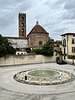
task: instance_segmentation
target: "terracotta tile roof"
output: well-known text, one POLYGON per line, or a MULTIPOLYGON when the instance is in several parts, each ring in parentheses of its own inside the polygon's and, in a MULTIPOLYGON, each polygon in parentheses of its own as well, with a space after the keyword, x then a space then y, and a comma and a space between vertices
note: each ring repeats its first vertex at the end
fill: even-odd
POLYGON ((69 35, 75 35, 75 33, 65 33, 67 34, 63 34, 60 36, 69 35))
POLYGON ((57 44, 60 43, 61 45, 62 41, 56 41, 53 43, 57 44))
POLYGON ((32 33, 43 33, 48 34, 45 29, 41 26, 39 25, 35 25, 32 29, 28 35, 32 33))

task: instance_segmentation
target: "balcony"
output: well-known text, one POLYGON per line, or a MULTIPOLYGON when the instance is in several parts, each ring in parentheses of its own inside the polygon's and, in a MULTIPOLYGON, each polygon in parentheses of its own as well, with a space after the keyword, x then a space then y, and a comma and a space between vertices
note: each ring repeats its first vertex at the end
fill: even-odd
POLYGON ((62 52, 62 55, 67 55, 67 53, 66 52, 62 52))

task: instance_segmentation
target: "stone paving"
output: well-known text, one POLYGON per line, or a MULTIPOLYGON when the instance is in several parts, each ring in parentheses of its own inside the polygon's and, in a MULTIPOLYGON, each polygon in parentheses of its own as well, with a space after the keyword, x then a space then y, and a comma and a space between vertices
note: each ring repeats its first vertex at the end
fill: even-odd
POLYGON ((63 70, 68 71, 74 74, 75 76, 75 66, 71 65, 59 65, 55 63, 47 63, 45 64, 38 64, 28 65, 12 66, 4 67, 0 67, 0 100, 75 100, 75 79, 74 81, 63 84, 46 86, 42 86, 24 84, 17 82, 13 79, 14 74, 16 74, 16 73, 21 71, 22 70, 35 69, 50 68, 54 68, 58 70, 59 68, 59 70, 63 70))

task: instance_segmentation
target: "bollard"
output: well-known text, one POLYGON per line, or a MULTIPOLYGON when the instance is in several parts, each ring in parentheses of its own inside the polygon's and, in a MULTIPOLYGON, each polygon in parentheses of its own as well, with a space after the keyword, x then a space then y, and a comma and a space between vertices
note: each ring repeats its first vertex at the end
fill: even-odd
POLYGON ((52 84, 52 79, 50 79, 50 84, 52 84))
POLYGON ((71 71, 70 73, 70 78, 71 76, 71 71))
POLYGON ((41 79, 39 79, 39 85, 41 85, 41 79))
POLYGON ((30 77, 29 80, 29 84, 30 84, 32 79, 30 77))
POLYGON ((62 83, 62 79, 60 77, 59 81, 60 79, 60 83, 62 83))
POLYGON ((67 82, 68 81, 68 77, 66 77, 67 82))
POLYGON ((16 74, 16 78, 20 77, 19 76, 19 74, 16 74))

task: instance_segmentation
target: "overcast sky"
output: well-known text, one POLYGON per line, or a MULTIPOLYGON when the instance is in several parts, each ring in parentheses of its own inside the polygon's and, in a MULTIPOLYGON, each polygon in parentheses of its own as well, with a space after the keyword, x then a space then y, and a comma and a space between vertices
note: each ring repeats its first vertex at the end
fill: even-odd
POLYGON ((38 20, 40 25, 49 33, 49 36, 55 40, 61 40, 61 36, 59 35, 66 33, 72 33, 74 32, 75 34, 75 0, 0 0, 0 34, 4 35, 2 36, 18 37, 18 14, 21 13, 26 13, 26 23, 27 27, 26 28, 27 34, 29 33, 31 29, 35 26, 37 20, 38 20))

